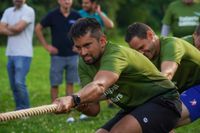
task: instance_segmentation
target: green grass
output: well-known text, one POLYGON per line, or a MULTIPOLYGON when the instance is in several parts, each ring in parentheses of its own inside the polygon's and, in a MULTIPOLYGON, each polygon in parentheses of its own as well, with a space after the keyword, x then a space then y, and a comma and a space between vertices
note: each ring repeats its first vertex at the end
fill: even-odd
MULTIPOLYGON (((107 108, 106 102, 102 102, 101 105, 102 106, 100 114, 96 117, 92 118, 86 121, 80 121, 79 118, 80 113, 75 111, 68 114, 61 115, 49 114, 37 116, 30 117, 27 119, 18 119, 10 121, 0 123, 0 133, 91 133, 93 132, 111 118, 118 110, 118 108, 112 109, 107 108), (67 117, 71 115, 77 119, 73 124, 69 124, 65 122, 67 117)), ((49 69, 50 59, 48 54, 42 47, 36 46, 38 47, 34 47, 34 57, 31 65, 31 69, 28 76, 27 81, 27 85, 29 90, 31 105, 33 107, 40 106, 46 104, 50 104, 50 96, 49 73, 49 69)), ((0 112, 5 112, 14 110, 14 102, 12 94, 10 89, 7 75, 6 66, 7 59, 5 56, 5 47, 0 47, 0 112)), ((182 127, 176 130, 177 133, 199 133, 200 129, 200 120, 194 123, 187 126, 182 127)), ((64 90, 65 86, 63 83, 60 88, 60 96, 66 95, 64 90)), ((80 88, 76 85, 76 92, 80 88)))

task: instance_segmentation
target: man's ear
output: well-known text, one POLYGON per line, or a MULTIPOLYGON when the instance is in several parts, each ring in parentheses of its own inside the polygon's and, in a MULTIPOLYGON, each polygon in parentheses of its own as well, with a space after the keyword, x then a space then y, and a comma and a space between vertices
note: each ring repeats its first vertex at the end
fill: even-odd
POLYGON ((105 46, 107 42, 107 39, 105 35, 102 35, 99 40, 99 41, 101 45, 101 46, 105 46))
POLYGON ((148 30, 147 33, 147 39, 149 40, 153 40, 154 36, 154 32, 153 32, 150 30, 148 30))

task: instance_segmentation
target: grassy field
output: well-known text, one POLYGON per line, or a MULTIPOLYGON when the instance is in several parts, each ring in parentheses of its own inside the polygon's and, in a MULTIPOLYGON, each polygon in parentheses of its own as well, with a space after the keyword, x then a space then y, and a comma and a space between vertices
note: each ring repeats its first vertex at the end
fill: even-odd
MULTIPOLYGON (((101 112, 98 116, 94 118, 90 118, 89 120, 85 121, 79 121, 79 112, 72 112, 69 114, 61 115, 49 114, 31 117, 24 119, 19 119, 11 121, 5 122, 0 122, 0 133, 91 133, 93 132, 102 125, 114 115, 118 110, 118 108, 112 109, 107 108, 106 102, 101 103, 102 109, 101 107, 101 112), (70 124, 66 123, 66 118, 71 115, 77 119, 74 123, 70 124)), ((48 76, 49 78, 49 56, 47 52, 41 47, 37 46, 38 47, 34 47, 34 56, 29 74, 27 79, 27 83, 29 90, 31 105, 33 107, 39 106, 47 104, 50 104, 49 81, 48 76)), ((13 97, 11 91, 9 87, 8 79, 6 69, 6 64, 7 60, 5 56, 5 47, 0 47, 0 112, 5 112, 14 110, 14 104, 13 97)), ((187 126, 177 129, 175 133, 199 133, 200 129, 200 121, 196 121, 196 122, 187 126)), ((60 87, 60 97, 65 95, 64 89, 65 87, 64 84, 60 87)), ((76 92, 80 88, 76 85, 76 92)))

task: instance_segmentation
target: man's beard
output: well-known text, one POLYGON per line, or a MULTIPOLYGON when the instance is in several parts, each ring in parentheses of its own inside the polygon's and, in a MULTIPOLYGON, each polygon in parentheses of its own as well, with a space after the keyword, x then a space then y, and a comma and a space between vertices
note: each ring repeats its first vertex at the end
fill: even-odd
POLYGON ((98 61, 99 63, 100 57, 100 56, 97 58, 92 57, 92 62, 88 62, 84 60, 84 62, 88 65, 92 65, 97 63, 98 61))

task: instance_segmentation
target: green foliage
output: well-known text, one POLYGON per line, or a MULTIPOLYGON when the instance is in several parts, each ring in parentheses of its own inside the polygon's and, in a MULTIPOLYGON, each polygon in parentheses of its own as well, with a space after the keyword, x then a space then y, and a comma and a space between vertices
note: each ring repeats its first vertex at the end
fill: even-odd
POLYGON ((124 0, 127 2, 124 2, 121 6, 121 8, 115 13, 117 14, 116 21, 117 21, 119 26, 123 29, 126 29, 128 25, 129 25, 134 22, 143 22, 149 25, 155 29, 156 31, 160 31, 161 23, 161 21, 164 15, 165 10, 169 3, 173 1, 174 0, 167 0, 163 1, 159 0, 145 0, 141 1, 137 0, 124 0))
MULTIPOLYGON (((153 28, 156 32, 160 32, 161 22, 162 19, 165 11, 169 3, 173 1, 174 0, 142 0, 144 1, 136 0, 99 0, 99 2, 102 8, 102 10, 106 12, 109 17, 113 20, 115 24, 115 28, 111 30, 107 30, 104 32, 106 32, 108 36, 116 36, 120 32, 123 36, 124 34, 125 29, 126 31, 127 26, 136 21, 144 22, 153 27, 153 28)), ((49 11, 58 6, 57 1, 58 0, 28 0, 27 3, 34 8, 34 9, 36 13, 36 23, 40 21, 45 14, 49 11)), ((4 10, 8 7, 12 5, 12 1, 2 0, 1 0, 0 9, 0 17, 4 10)), ((74 8, 78 10, 81 8, 81 0, 74 0, 73 7, 74 8)), ((0 44, 6 44, 6 40, 5 37, 0 36, 0 44)))

